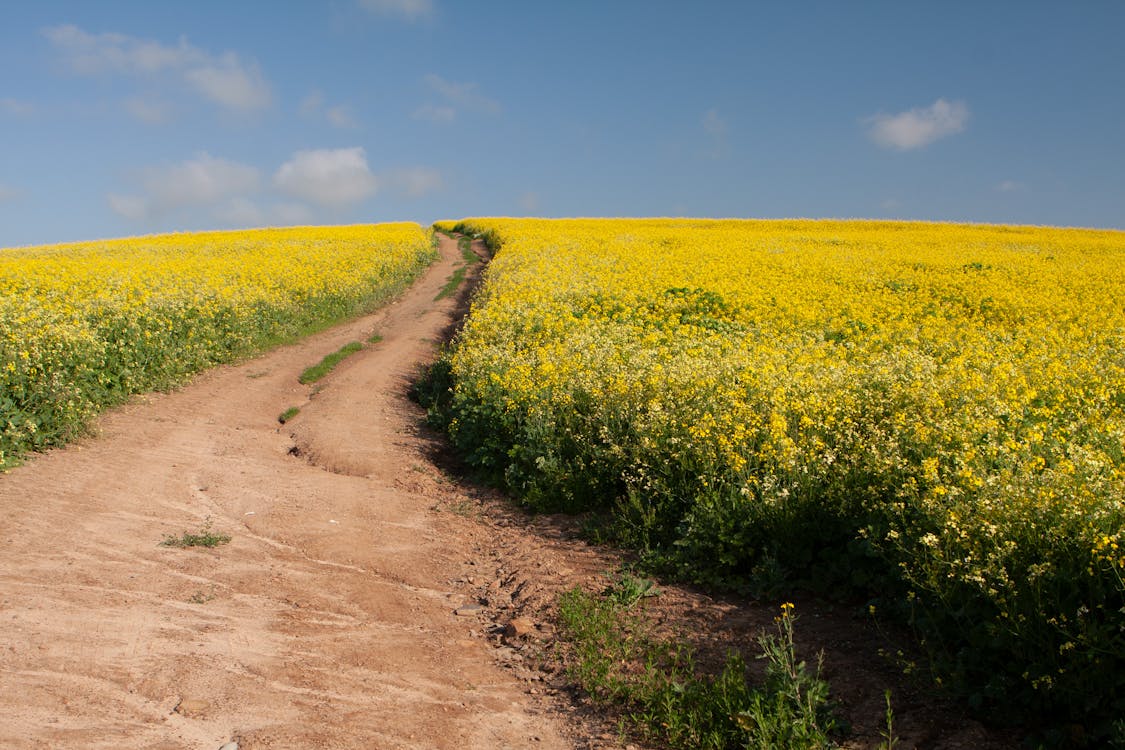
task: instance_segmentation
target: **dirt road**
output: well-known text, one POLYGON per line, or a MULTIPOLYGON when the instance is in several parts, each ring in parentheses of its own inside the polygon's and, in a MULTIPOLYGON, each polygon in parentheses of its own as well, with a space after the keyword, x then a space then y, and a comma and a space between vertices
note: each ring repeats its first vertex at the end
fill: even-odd
POLYGON ((233 740, 242 748, 428 748, 571 747, 552 716, 540 712, 512 673, 497 666, 472 611, 454 612, 468 602, 462 574, 471 542, 458 515, 434 510, 451 490, 427 456, 415 409, 405 398, 408 379, 452 320, 453 300, 433 301, 461 258, 454 242, 442 240, 440 261, 404 296, 384 310, 236 366, 211 371, 180 391, 147 397, 104 416, 97 436, 42 456, 0 478, 0 748, 217 748, 233 740), (364 340, 375 331, 385 338, 348 359, 317 388, 298 384, 299 372, 349 341, 364 340), (165 536, 202 531, 209 521, 214 533, 231 535, 231 543, 211 549, 160 546, 165 536), (277 416, 293 405, 301 414, 281 428, 277 416))

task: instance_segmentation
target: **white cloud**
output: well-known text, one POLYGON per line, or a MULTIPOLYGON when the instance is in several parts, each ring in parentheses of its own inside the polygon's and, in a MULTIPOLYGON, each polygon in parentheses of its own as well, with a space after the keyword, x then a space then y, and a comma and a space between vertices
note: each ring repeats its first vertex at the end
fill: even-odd
POLYGON ((257 190, 260 182, 259 171, 254 167, 218 158, 202 153, 196 158, 176 165, 146 168, 140 172, 139 182, 144 195, 109 194, 108 199, 112 210, 125 218, 139 220, 166 215, 185 208, 214 206, 257 190))
POLYGON ((377 14, 382 15, 398 16, 410 21, 431 18, 435 9, 432 0, 359 0, 360 7, 377 14))
POLYGON ((271 212, 275 220, 276 224, 286 226, 310 224, 313 219, 312 211, 306 206, 302 204, 290 203, 282 203, 274 206, 271 212))
POLYGON ((317 118, 321 116, 332 126, 343 129, 349 129, 359 127, 358 123, 352 114, 350 108, 344 105, 336 105, 325 108, 325 100, 323 94, 318 90, 314 90, 302 100, 299 106, 299 112, 302 116, 317 118))
POLYGON ((995 191, 1004 193, 1015 192, 1020 192, 1026 190, 1026 186, 1024 183, 1012 180, 1005 180, 995 186, 995 191))
POLYGON ((133 117, 143 122, 151 124, 158 124, 166 122, 170 119, 172 110, 168 104, 153 100, 139 97, 135 97, 124 101, 125 110, 133 117))
POLYGON ((0 112, 14 116, 26 116, 31 115, 34 111, 34 107, 31 103, 11 98, 0 98, 0 112))
POLYGON ((413 119, 426 120, 433 122, 442 123, 452 122, 456 117, 456 111, 453 107, 428 104, 416 110, 412 115, 413 119))
POLYGON ((248 112, 265 108, 272 102, 272 95, 269 88, 256 65, 243 65, 234 54, 228 53, 218 64, 203 66, 187 70, 184 74, 185 80, 203 96, 229 109, 248 112))
POLYGON ((329 123, 338 128, 357 128, 358 124, 351 114, 349 109, 344 106, 340 105, 326 109, 325 116, 329 123))
POLYGON ((142 221, 149 217, 149 204, 144 197, 111 193, 107 195, 107 200, 113 212, 127 219, 134 221, 142 221))
POLYGON ((501 109, 499 102, 480 93, 478 89, 478 84, 474 82, 460 83, 449 81, 436 74, 431 73, 426 75, 424 79, 428 87, 446 100, 448 104, 490 114, 498 114, 501 109))
POLYGON ((140 39, 115 32, 92 34, 72 25, 45 28, 43 34, 60 53, 73 72, 82 75, 119 74, 154 79, 163 75, 175 78, 205 98, 225 108, 242 112, 257 110, 269 106, 272 100, 270 89, 256 64, 243 62, 233 51, 217 55, 192 45, 183 37, 174 45, 167 45, 155 40, 140 39))
POLYGON ((203 152, 199 157, 170 167, 148 169, 143 180, 144 185, 158 206, 175 208, 186 205, 207 205, 231 196, 255 190, 259 183, 259 171, 254 167, 213 157, 203 152))
POLYGON ((378 186, 377 179, 368 166, 364 149, 360 147, 299 151, 274 174, 273 183, 276 188, 305 201, 327 207, 342 207, 360 202, 374 193, 378 186))
POLYGON ((876 144, 889 148, 904 151, 923 147, 941 138, 963 131, 969 118, 968 106, 962 101, 950 102, 940 98, 928 107, 918 108, 892 115, 880 114, 867 118, 863 121, 870 126, 869 135, 876 144))
POLYGON ((387 177, 387 182, 392 189, 409 198, 419 198, 433 192, 439 191, 445 187, 445 180, 443 175, 439 170, 426 167, 413 167, 391 171, 387 177))
POLYGON ((215 216, 224 223, 229 225, 244 227, 264 226, 267 222, 263 210, 252 200, 244 196, 236 196, 215 209, 215 216))

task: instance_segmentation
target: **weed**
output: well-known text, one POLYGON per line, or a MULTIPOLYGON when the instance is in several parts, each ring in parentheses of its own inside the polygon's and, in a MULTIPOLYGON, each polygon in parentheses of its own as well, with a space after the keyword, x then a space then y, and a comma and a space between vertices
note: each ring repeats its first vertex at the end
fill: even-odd
POLYGON ((659 596, 660 592, 656 587, 654 581, 637 577, 628 572, 624 572, 619 576, 617 581, 609 586, 603 591, 603 595, 624 609, 629 609, 643 598, 659 596))
POLYGON ((445 285, 434 298, 434 301, 438 301, 452 295, 464 280, 467 270, 465 266, 461 266, 456 269, 445 285))
POLYGON ((198 590, 191 595, 188 599, 188 603, 199 604, 203 604, 209 602, 215 598, 213 586, 211 591, 205 593, 201 590, 198 590))
POLYGON ((367 339, 367 343, 372 345, 377 344, 383 341, 383 336, 377 332, 373 332, 367 339))
POLYGON ((458 241, 458 246, 461 253, 463 261, 467 264, 472 264, 478 262, 479 258, 472 249, 472 238, 465 236, 461 236, 458 241))
POLYGON ((778 634, 764 634, 757 639, 763 653, 758 657, 767 660, 764 690, 753 694, 749 708, 738 713, 738 721, 747 734, 747 748, 820 748, 830 746, 829 733, 836 729, 836 721, 829 710, 829 684, 820 677, 823 655, 819 655, 815 674, 810 673, 805 662, 797 660, 794 649, 792 603, 784 603, 777 621, 778 634))
POLYGON ((212 532, 212 519, 208 516, 199 533, 184 532, 181 536, 166 535, 160 546, 180 548, 197 547, 206 547, 213 548, 230 542, 232 537, 227 534, 212 532))
POLYGON ((285 424, 299 414, 300 411, 299 407, 294 406, 287 409, 278 416, 278 420, 281 424, 285 424))
POLYGON ((838 729, 828 701, 828 684, 820 678, 819 663, 815 674, 810 674, 804 662, 795 658, 792 605, 783 605, 776 635, 763 635, 758 641, 767 662, 765 685, 755 689, 747 683, 745 662, 739 653, 730 653, 719 675, 700 674, 691 648, 685 644, 661 642, 651 637, 646 622, 631 606, 654 591, 652 582, 624 575, 599 598, 576 588, 560 597, 559 614, 573 657, 568 673, 596 702, 620 705, 624 710, 624 722, 637 732, 675 748, 831 748, 830 734, 838 729))
POLYGON ((337 365, 347 357, 361 350, 364 346, 359 342, 351 342, 337 351, 326 356, 316 365, 305 370, 299 377, 299 382, 308 385, 321 379, 331 372, 337 365))
POLYGON ((893 711, 891 701, 891 692, 889 689, 885 691, 885 729, 881 734, 883 741, 878 745, 878 750, 893 750, 899 744, 899 738, 895 736, 893 724, 893 711))

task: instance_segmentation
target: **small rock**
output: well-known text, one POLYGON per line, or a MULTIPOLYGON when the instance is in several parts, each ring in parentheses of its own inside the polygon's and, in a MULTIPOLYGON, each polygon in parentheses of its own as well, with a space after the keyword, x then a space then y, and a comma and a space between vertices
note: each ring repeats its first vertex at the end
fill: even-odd
POLYGON ((220 747, 219 750, 239 750, 239 746, 237 742, 232 741, 225 744, 220 747))
POLYGON ((484 608, 478 604, 472 604, 459 607, 453 613, 458 616, 465 617, 474 616, 480 614, 484 608))
POLYGON ((504 637, 507 639, 517 639, 524 638, 533 634, 536 632, 536 626, 534 622, 527 618, 523 617, 515 617, 504 627, 504 637))
POLYGON ((183 699, 177 705, 173 711, 187 717, 194 717, 198 716, 207 710, 210 706, 210 702, 200 699, 183 699))

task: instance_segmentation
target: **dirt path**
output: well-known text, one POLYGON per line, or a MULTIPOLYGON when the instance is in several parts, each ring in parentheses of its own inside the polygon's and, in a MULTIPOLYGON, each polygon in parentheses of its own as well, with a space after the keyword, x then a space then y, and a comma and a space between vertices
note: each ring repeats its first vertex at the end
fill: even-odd
POLYGON ((151 396, 104 416, 97 437, 42 456, 0 478, 0 748, 218 748, 229 741, 251 748, 421 748, 572 747, 553 717, 538 710, 524 683, 496 664, 481 633, 480 617, 456 610, 467 602, 463 573, 472 535, 466 518, 435 510, 453 490, 429 461, 416 410, 404 397, 408 379, 452 319, 454 300, 433 301, 461 257, 452 241, 441 242, 442 259, 398 301, 382 311, 250 361, 210 372, 178 392, 151 396), (385 339, 345 361, 318 389, 299 385, 297 375, 324 355, 377 330, 385 339), (163 537, 201 530, 207 520, 233 541, 212 550, 160 547, 163 537), (301 406, 301 415, 280 430, 276 416, 290 406, 301 406))

